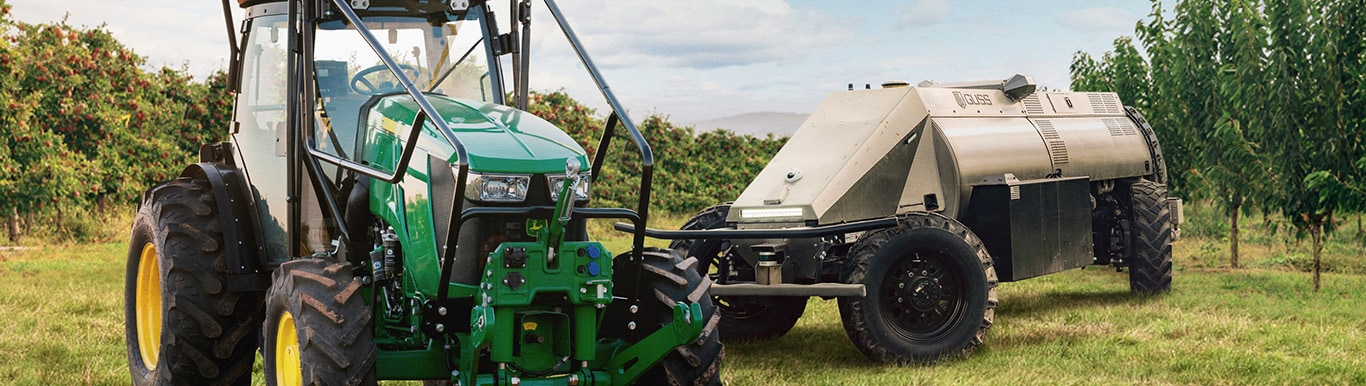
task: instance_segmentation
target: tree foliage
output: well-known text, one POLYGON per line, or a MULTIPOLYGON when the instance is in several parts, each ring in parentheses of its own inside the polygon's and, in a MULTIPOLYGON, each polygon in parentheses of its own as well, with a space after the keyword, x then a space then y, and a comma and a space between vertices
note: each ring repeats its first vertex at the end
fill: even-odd
POLYGON ((182 71, 163 69, 151 73, 142 69, 145 60, 121 44, 104 28, 76 28, 64 22, 31 24, 9 19, 9 5, 0 1, 0 102, 0 141, 6 144, 0 155, 0 214, 11 219, 11 239, 17 242, 16 218, 55 213, 60 217, 63 208, 80 210, 96 203, 130 203, 153 182, 171 177, 192 160, 200 144, 225 139, 230 106, 223 75, 217 73, 205 82, 197 82, 182 71))
POLYGON ((1237 267, 1238 215, 1257 209, 1283 215, 1314 241, 1314 282, 1317 289, 1322 234, 1334 230, 1334 216, 1346 211, 1359 213, 1366 208, 1366 181, 1360 174, 1366 163, 1362 137, 1366 130, 1366 93, 1360 89, 1366 69, 1362 56, 1366 40, 1366 7, 1344 0, 1187 0, 1176 3, 1169 18, 1157 2, 1148 21, 1139 23, 1135 31, 1147 54, 1146 59, 1132 51, 1128 38, 1117 38, 1114 51, 1097 60, 1084 53, 1076 54, 1072 68, 1074 90, 1114 91, 1145 110, 1161 137, 1171 172, 1173 191, 1185 197, 1209 199, 1220 206, 1231 219, 1232 266, 1237 267))

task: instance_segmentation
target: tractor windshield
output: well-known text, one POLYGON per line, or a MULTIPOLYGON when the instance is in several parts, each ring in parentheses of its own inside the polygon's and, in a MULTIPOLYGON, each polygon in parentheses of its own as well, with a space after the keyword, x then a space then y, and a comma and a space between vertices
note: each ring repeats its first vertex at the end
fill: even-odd
MULTIPOLYGON (((422 91, 433 92, 463 99, 490 100, 493 92, 488 85, 488 67, 483 48, 483 36, 478 20, 462 20, 434 23, 424 18, 392 17, 371 17, 365 19, 366 26, 380 41, 387 52, 422 91)), ((404 91, 398 81, 352 26, 340 21, 322 23, 315 37, 315 70, 319 96, 325 98, 359 95, 365 96, 404 91)))
MULTIPOLYGON (((342 158, 352 158, 361 128, 362 113, 373 96, 406 92, 397 77, 382 61, 353 26, 342 21, 320 23, 314 42, 314 79, 317 93, 314 138, 318 139, 318 149, 342 158)), ((470 100, 491 101, 495 92, 490 83, 482 30, 478 20, 432 21, 426 18, 404 17, 367 17, 365 21, 366 26, 409 79, 422 91, 470 100)))

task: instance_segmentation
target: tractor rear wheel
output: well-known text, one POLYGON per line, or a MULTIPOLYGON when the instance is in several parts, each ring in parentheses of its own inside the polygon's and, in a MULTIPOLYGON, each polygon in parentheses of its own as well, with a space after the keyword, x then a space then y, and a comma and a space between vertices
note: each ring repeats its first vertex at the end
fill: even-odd
POLYGON ((181 178, 154 186, 140 204, 132 230, 125 281, 126 343, 130 373, 134 384, 249 384, 261 321, 262 294, 258 293, 229 292, 226 287, 226 241, 219 227, 218 201, 206 180, 181 178))
POLYGON ((634 343, 671 323, 673 319, 673 309, 676 302, 699 303, 703 314, 701 319, 706 323, 700 336, 692 342, 677 347, 652 368, 644 373, 636 382, 640 384, 677 385, 721 385, 719 367, 725 352, 716 330, 719 318, 710 297, 706 296, 711 283, 709 279, 698 274, 694 266, 698 264, 695 258, 684 258, 674 251, 646 248, 643 261, 631 257, 618 257, 613 262, 615 293, 632 300, 615 301, 607 308, 600 336, 625 339, 628 343, 634 343))
POLYGON ((982 343, 993 321, 997 298, 995 287, 998 281, 992 262, 981 241, 965 226, 952 219, 931 213, 915 213, 902 216, 899 226, 867 233, 853 246, 844 273, 845 283, 863 283, 868 289, 865 297, 840 297, 839 306, 845 330, 853 344, 870 359, 883 363, 925 363, 952 356, 966 355, 982 343))
POLYGON ((263 335, 265 346, 263 350, 265 378, 269 385, 376 385, 375 370, 378 349, 373 340, 371 309, 365 302, 361 279, 353 274, 353 267, 347 262, 336 263, 309 258, 290 261, 278 267, 266 301, 266 319, 263 335))
MULTIPOLYGON (((727 342, 768 340, 778 338, 790 331, 804 313, 808 298, 793 296, 714 296, 713 301, 721 318, 719 324, 720 339, 727 342)), ((754 281, 754 270, 734 253, 727 240, 717 239, 685 239, 672 242, 669 249, 681 251, 687 256, 697 258, 701 264, 696 265, 700 274, 710 276, 713 282, 725 283, 731 280, 754 281), (710 273, 711 269, 728 261, 732 263, 728 270, 733 273, 730 278, 722 280, 717 273, 710 273)), ((726 227, 725 220, 730 208, 730 204, 719 204, 699 212, 683 226, 682 230, 701 230, 726 227)))
POLYGON ((1168 206, 1167 191, 1165 186, 1146 180, 1141 180, 1131 186, 1132 199, 1131 220, 1133 229, 1129 243, 1128 263, 1131 292, 1138 294, 1156 294, 1170 290, 1172 278, 1172 217, 1168 206))

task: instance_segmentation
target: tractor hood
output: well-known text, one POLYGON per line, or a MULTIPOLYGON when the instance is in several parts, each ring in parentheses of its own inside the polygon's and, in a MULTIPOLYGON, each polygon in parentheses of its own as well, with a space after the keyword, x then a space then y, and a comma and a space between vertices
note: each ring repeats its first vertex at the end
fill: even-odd
MULTIPOLYGON (((502 105, 429 94, 428 99, 467 150, 471 170, 488 173, 564 173, 565 160, 572 157, 587 165, 586 153, 577 142, 554 125, 532 114, 502 105)), ((391 138, 405 138, 412 122, 420 109, 410 96, 402 94, 385 96, 372 101, 366 120, 369 133, 391 138)), ((417 147, 432 155, 452 162, 456 161, 454 149, 431 123, 426 123, 417 147)), ((369 159, 382 159, 383 151, 372 148, 365 151, 369 159)))

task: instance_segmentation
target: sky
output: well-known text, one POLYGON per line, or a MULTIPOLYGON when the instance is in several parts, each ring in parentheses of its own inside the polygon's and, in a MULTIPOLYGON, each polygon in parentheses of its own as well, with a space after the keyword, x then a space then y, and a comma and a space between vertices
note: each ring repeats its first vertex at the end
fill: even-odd
MULTIPOLYGON (((675 122, 697 121, 752 112, 810 113, 828 93, 890 80, 952 82, 1006 78, 1017 73, 1033 76, 1041 86, 1056 89, 1068 88, 1068 67, 1077 50, 1098 56, 1111 48, 1115 37, 1132 36, 1135 24, 1151 12, 1151 2, 1135 0, 975 1, 924 0, 896 1, 718 0, 558 0, 558 4, 617 97, 637 121, 652 113, 666 114, 675 122)), ((219 0, 8 0, 15 18, 32 23, 66 20, 74 26, 103 27, 147 60, 149 68, 164 66, 186 70, 198 79, 227 66, 227 35, 219 0)), ((536 1, 533 19, 532 90, 562 90, 602 112, 605 108, 597 91, 541 2, 536 1)), ((506 13, 506 4, 499 0, 492 9, 506 13)), ((242 22, 239 9, 234 23, 242 22)))

